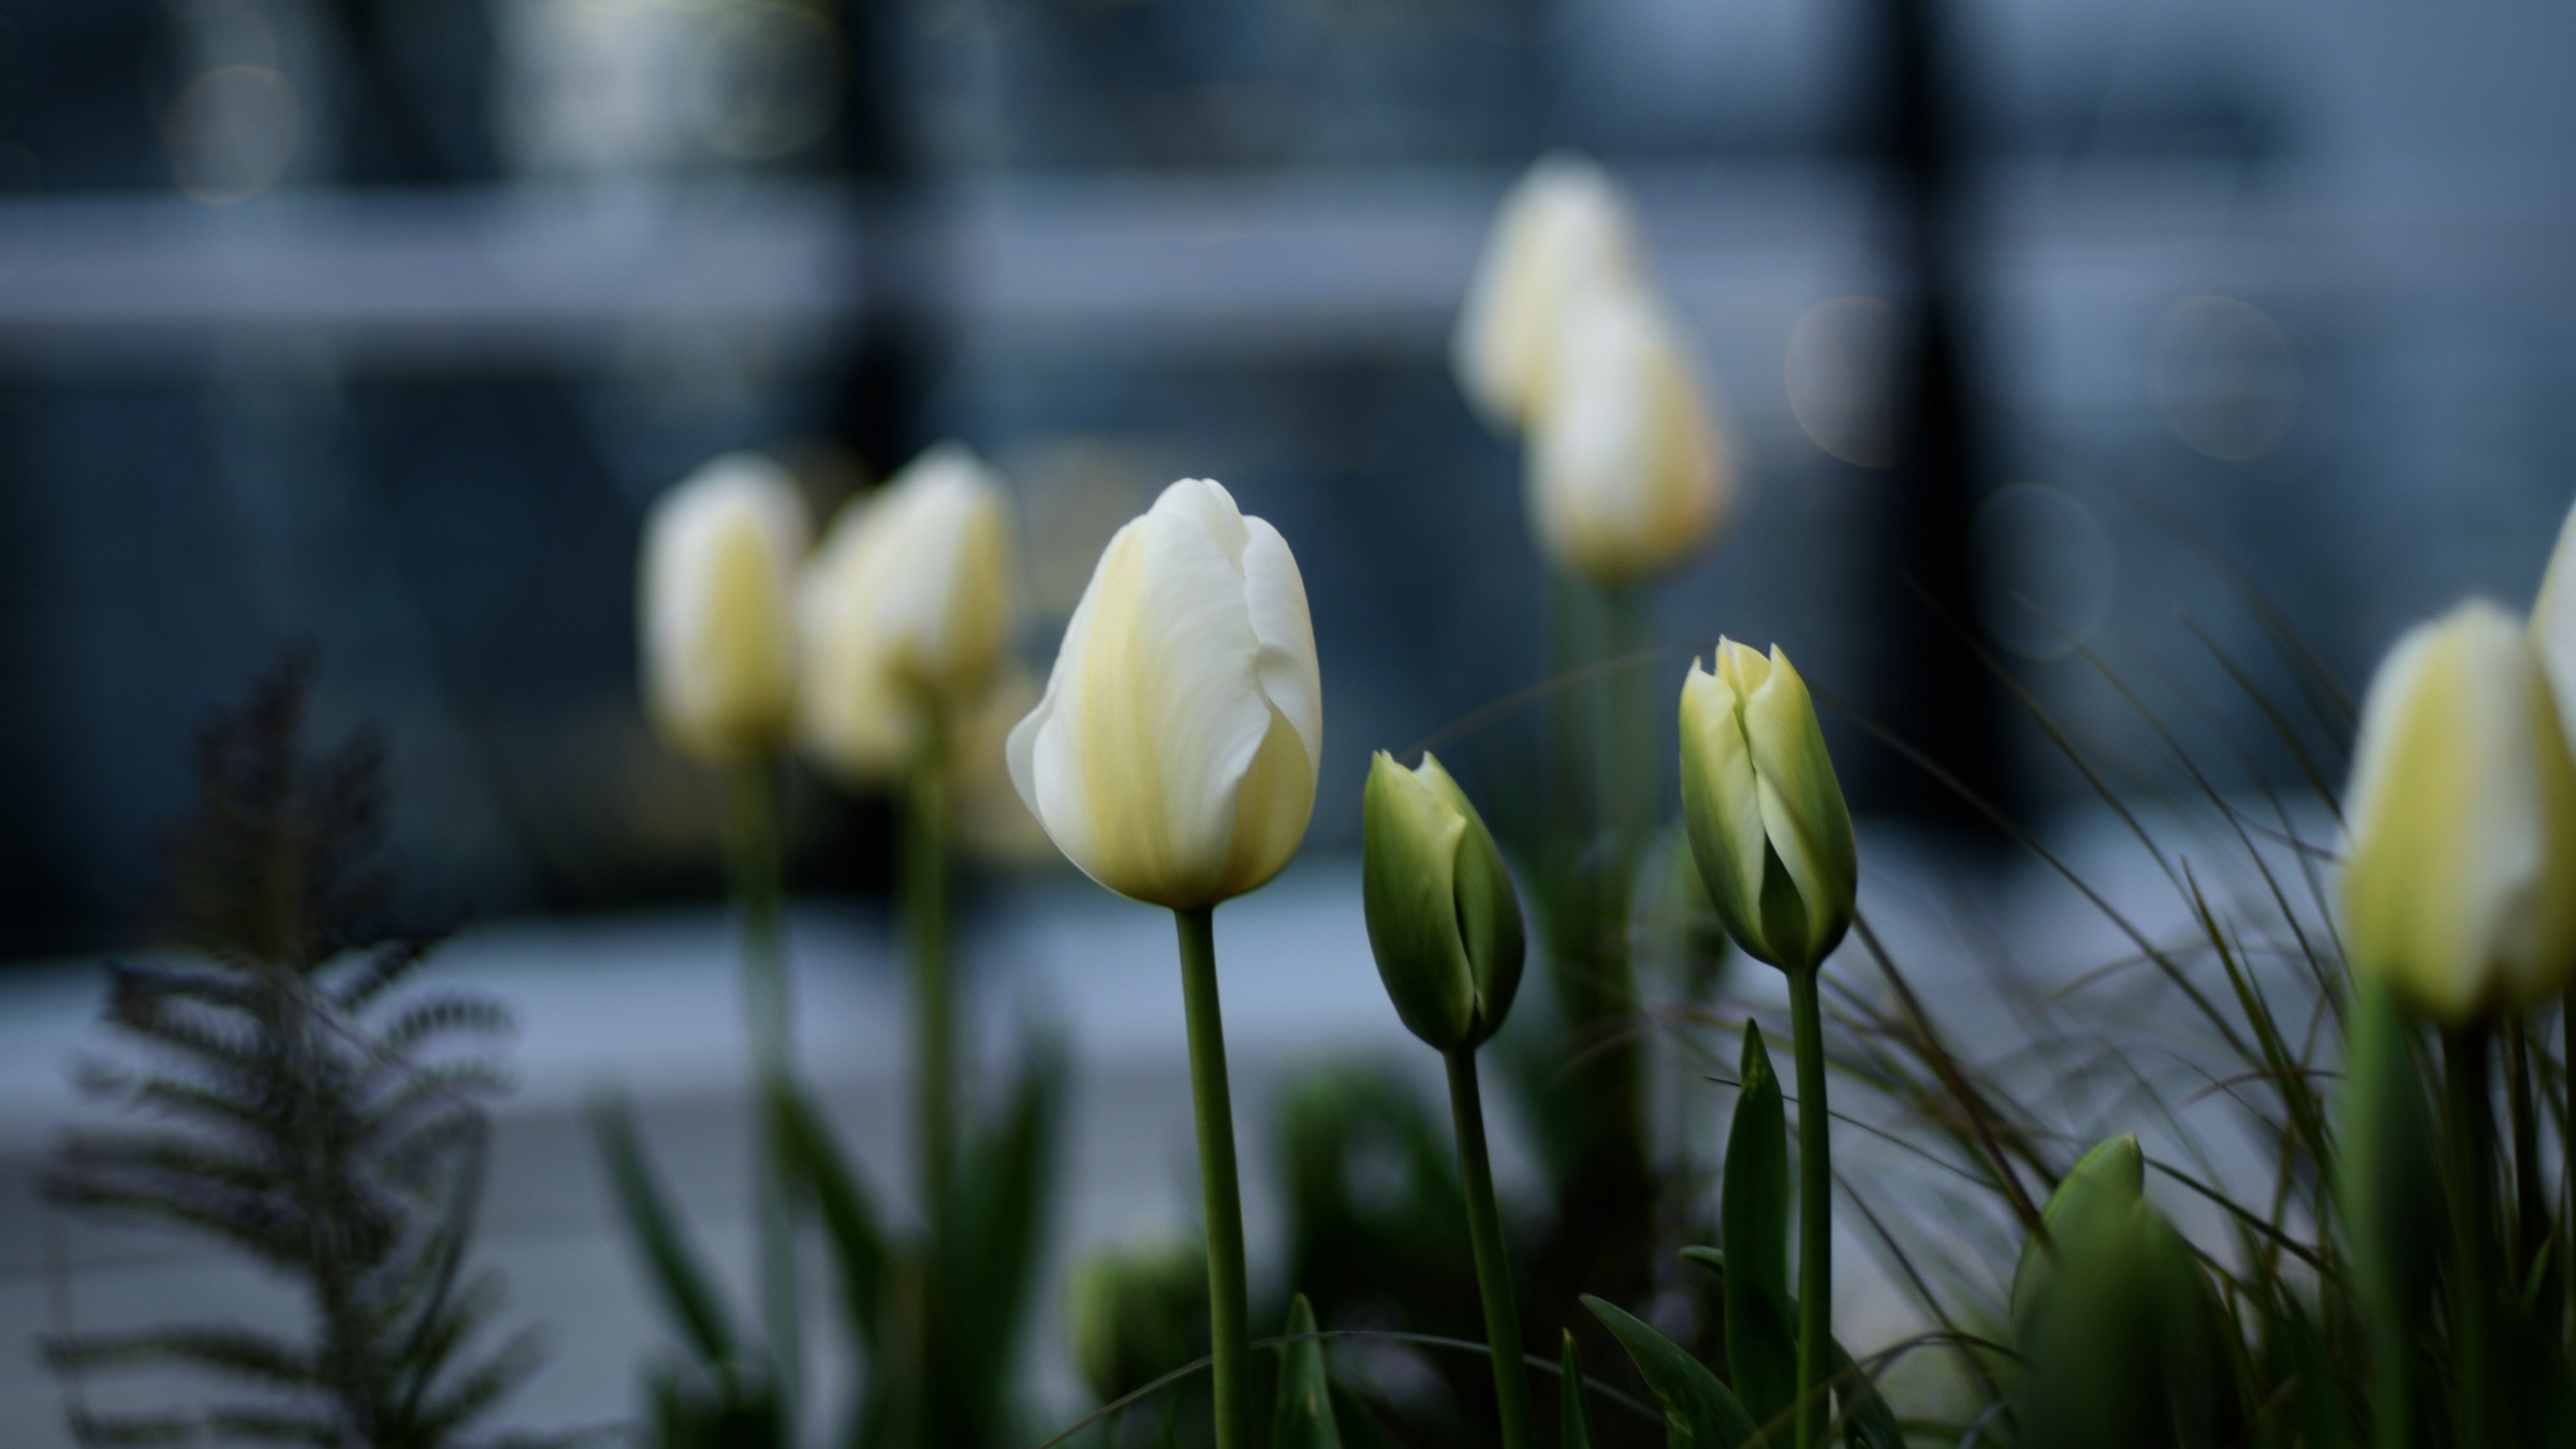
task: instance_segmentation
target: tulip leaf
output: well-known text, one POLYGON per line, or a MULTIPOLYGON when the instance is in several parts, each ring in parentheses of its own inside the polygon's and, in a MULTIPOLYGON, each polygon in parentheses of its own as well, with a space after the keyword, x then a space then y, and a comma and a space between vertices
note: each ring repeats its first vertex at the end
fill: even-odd
POLYGON ((630 1105, 620 1096, 604 1096, 593 1104, 590 1122, 616 1198, 633 1239, 644 1254, 649 1275, 688 1342, 705 1364, 722 1369, 735 1362, 737 1339, 693 1247, 687 1241, 653 1171, 641 1141, 630 1105))
POLYGON ((1066 1087, 1061 1047, 1043 1040, 1032 1048, 1029 1063, 1002 1118, 970 1139, 948 1198, 947 1214, 935 1225, 928 1310, 932 1316, 933 1413, 974 1417, 988 1443, 1002 1428, 1021 1318, 1028 1299, 1055 1132, 1055 1114, 1066 1087))
POLYGON ((1585 1382, 1576 1342, 1571 1332, 1566 1330, 1562 1338, 1560 1392, 1560 1433, 1561 1449, 1592 1449, 1593 1438, 1584 1394, 1585 1382))
POLYGON ((1654 1328, 1597 1296, 1584 1295, 1582 1301, 1623 1345, 1665 1411, 1670 1449, 1731 1449, 1766 1442, 1738 1399, 1714 1373, 1654 1328))
POLYGON ((1759 1027, 1747 1020, 1741 1053, 1740 1086, 1722 1175, 1721 1230, 1725 1249, 1722 1269, 1728 1374, 1736 1393, 1756 1422, 1769 1422, 1791 1407, 1797 1392, 1796 1350, 1788 1278, 1790 1190, 1783 1095, 1759 1027))
POLYGON ((1338 1430, 1322 1340, 1311 1336, 1318 1331, 1308 1299, 1301 1293, 1294 1296, 1284 1333, 1294 1341, 1283 1346, 1271 1449, 1342 1449, 1342 1439, 1338 1430))
POLYGON ((773 1131, 792 1179, 815 1208, 840 1275, 845 1313, 863 1347, 872 1354, 886 1338, 883 1293, 889 1251, 881 1217, 836 1147, 817 1109, 793 1082, 780 1079, 772 1087, 773 1131))

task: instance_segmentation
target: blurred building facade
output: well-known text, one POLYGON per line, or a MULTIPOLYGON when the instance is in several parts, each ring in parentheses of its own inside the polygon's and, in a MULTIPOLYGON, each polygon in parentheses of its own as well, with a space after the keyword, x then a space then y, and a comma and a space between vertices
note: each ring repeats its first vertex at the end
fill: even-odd
MULTIPOLYGON (((2576 227, 2576 99, 2553 75, 2576 18, 2534 2, 2439 18, 2399 6, 2036 4, 2015 0, 895 0, 850 6, 791 0, 11 0, 0 15, 0 715, 0 957, 113 945, 146 928, 158 824, 180 809, 193 722, 288 646, 319 650, 324 717, 386 730, 399 768, 398 844, 423 910, 609 907, 713 889, 713 788, 652 744, 635 703, 631 609, 636 525, 655 492, 715 451, 774 449, 827 505, 944 435, 973 442, 1016 479, 1029 535, 1028 658, 1041 668, 1100 541, 1172 476, 1217 476, 1297 547, 1316 611, 1332 741, 1315 840, 1350 845, 1361 763, 1542 676, 1543 571, 1523 531, 1515 450, 1481 430, 1447 378, 1443 340, 1494 200, 1544 147, 1583 147, 1627 176, 1735 435, 1747 502, 1725 543, 1658 595, 1665 639, 1779 638, 1819 684, 1875 716, 1971 681, 1906 671, 1926 635, 1905 581, 1919 540, 1899 444, 1917 292, 1891 154, 1891 46, 1913 43, 1949 117, 1948 212, 1963 407, 1979 439, 1959 511, 1962 618, 2121 778, 2167 781, 2161 745, 2084 654, 2094 650, 2211 759, 2278 759, 2267 703, 2325 745, 2332 701, 2251 700, 2228 672, 2284 678, 2251 587, 2341 676, 2356 683, 2402 622, 2473 589, 2524 602, 2576 480, 2576 291, 2561 262, 2576 227)), ((867 889, 872 816, 813 787, 801 792, 809 885, 867 889)), ((1990 712, 2003 792, 2034 809, 2076 786, 2010 706, 1990 712)), ((1863 808, 1914 806, 1901 762, 1844 732, 1863 808)))

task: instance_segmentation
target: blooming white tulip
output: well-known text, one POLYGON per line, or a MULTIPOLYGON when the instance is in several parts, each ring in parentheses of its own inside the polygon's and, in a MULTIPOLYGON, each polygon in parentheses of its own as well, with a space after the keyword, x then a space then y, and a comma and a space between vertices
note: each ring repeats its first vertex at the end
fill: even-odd
POLYGON ((843 506, 799 582, 798 614, 805 661, 798 729, 808 754, 831 771, 858 780, 892 777, 911 764, 934 715, 953 717, 978 701, 1005 647, 1012 617, 1012 526, 1006 485, 970 449, 950 442, 926 451, 881 490, 843 506))
POLYGON ((2365 702, 2346 805, 2347 840, 2342 890, 2347 946, 2358 969, 2392 980, 2415 1008, 2446 1022, 2462 1023, 2499 1007, 2529 1006, 2565 988, 2576 966, 2576 804, 2576 773, 2542 662, 2519 622, 2490 602, 2472 601, 2404 636, 2381 663, 2365 702))
POLYGON ((668 742, 688 755, 715 762, 753 758, 784 745, 790 732, 797 683, 789 581, 807 546, 808 528, 801 498, 791 477, 778 464, 752 453, 734 453, 710 461, 658 500, 646 522, 639 590, 640 649, 649 713, 668 742))
MULTIPOLYGON (((2576 509, 2571 509, 2556 543, 2533 607, 2530 629, 2552 681, 2563 722, 2576 732, 2576 509)), ((2571 746, 2576 748, 2576 734, 2571 734, 2571 746)))
POLYGON ((1534 416, 1526 459, 1528 505, 1534 534, 1556 565, 1604 583, 1628 582, 1664 571, 1703 548, 1722 520, 1731 496, 1726 454, 1683 346, 1668 318, 1650 296, 1631 287, 1594 285, 1577 291, 1560 327, 1552 384, 1534 416))
POLYGON ((1059 849, 1090 877, 1122 895, 1180 910, 1205 908, 1267 882, 1297 850, 1311 812, 1321 745, 1320 683, 1315 645, 1300 573, 1286 543, 1268 522, 1240 514, 1231 496, 1214 481, 1187 478, 1168 487, 1147 513, 1123 526, 1108 544, 1072 617, 1043 697, 1010 734, 1007 753, 1014 785, 1059 849))
POLYGON ((1452 364, 1462 389, 1491 426, 1506 433, 1526 426, 1549 382, 1569 296, 1604 282, 1642 290, 1646 273, 1645 249, 1629 203, 1616 182, 1595 161, 1558 151, 1541 158, 1505 197, 1490 232, 1452 338, 1452 364))

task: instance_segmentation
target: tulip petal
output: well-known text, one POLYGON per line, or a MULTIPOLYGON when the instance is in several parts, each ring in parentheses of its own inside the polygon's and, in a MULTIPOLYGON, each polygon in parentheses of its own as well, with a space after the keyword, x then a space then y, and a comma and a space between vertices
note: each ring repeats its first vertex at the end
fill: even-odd
POLYGON ((1365 914, 1373 952, 1390 999, 1409 1032, 1444 1051, 1466 1043, 1477 1020, 1472 968, 1460 932, 1456 869, 1461 843, 1470 834, 1467 818, 1419 778, 1381 752, 1374 758, 1364 801, 1362 880, 1365 914))
POLYGON ((773 462, 753 455, 735 453, 712 461, 658 501, 648 522, 639 585, 645 687, 654 718, 671 742, 699 758, 724 761, 753 755, 784 743, 796 694, 794 624, 788 577, 806 548, 802 505, 791 478, 773 462))
POLYGON ((1704 546, 1720 521, 1727 495, 1723 456, 1715 428, 1677 334, 1652 297, 1625 281, 1590 285, 1570 293, 1546 406, 1535 414, 1526 458, 1528 503, 1533 531, 1558 565, 1611 584, 1651 576, 1677 564, 1704 546))
POLYGON ((1259 645, 1255 674, 1263 694, 1285 718, 1304 747, 1309 775, 1319 771, 1322 751, 1322 713, 1318 654, 1303 579, 1285 540, 1267 520, 1247 516, 1241 520, 1246 536, 1241 554, 1249 621, 1259 645))
POLYGON ((1488 1038, 1503 1025, 1515 997, 1526 955, 1526 942, 1516 893, 1493 837, 1476 808, 1438 760, 1427 752, 1413 776, 1460 815, 1468 824, 1459 846, 1455 869, 1455 906, 1460 936, 1475 983, 1475 1041, 1488 1038))
POLYGON ((1749 946, 1763 941, 1761 911, 1765 841, 1757 778, 1734 695, 1721 680, 1694 660, 1681 696, 1682 778, 1690 840, 1712 902, 1731 934, 1749 946))
POLYGON ((1856 859, 1850 821, 1806 685, 1776 644, 1761 682, 1744 701, 1746 732, 1761 788, 1758 795, 1765 832, 1805 906, 1807 949, 1819 959, 1832 948, 1855 903, 1856 885, 1844 864, 1856 859))

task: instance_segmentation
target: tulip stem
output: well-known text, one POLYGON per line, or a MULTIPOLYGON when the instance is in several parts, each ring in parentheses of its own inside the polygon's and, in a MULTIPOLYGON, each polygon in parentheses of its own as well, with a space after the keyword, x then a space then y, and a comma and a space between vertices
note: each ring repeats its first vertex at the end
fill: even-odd
POLYGON ((1535 1420, 1522 1347, 1517 1306, 1492 1177, 1474 1049, 1460 1046, 1445 1053, 1470 1236, 1491 1352, 1504 1449, 1537 1449, 1535 1420))
POLYGON ((802 1377, 793 1226, 785 1154, 769 1102, 790 1076, 792 1055, 782 929, 783 899, 777 758, 765 754, 736 767, 729 848, 732 885, 742 927, 744 1007, 750 1033, 754 1071, 752 1144, 761 1310, 782 1415, 792 1420, 802 1377))
POLYGON ((1818 964, 1785 970, 1790 991, 1796 1074, 1798 1084, 1800 1251, 1797 1357, 1797 1449, 1825 1449, 1828 1425, 1827 1402, 1831 1305, 1831 1171, 1818 964))
POLYGON ((955 1163, 955 1025, 949 954, 949 925, 946 780, 943 736, 934 721, 910 773, 905 811, 904 924, 911 950, 918 1018, 920 1170, 926 1222, 943 1224, 955 1163))
POLYGON ((1207 1245, 1216 1443, 1219 1449, 1253 1449, 1249 1372, 1248 1300, 1239 1184, 1212 928, 1212 906, 1176 909, 1207 1245))
POLYGON ((2490 1343, 2496 1284, 2493 1259, 2494 1122, 2488 1070, 2488 1028, 2477 1024, 2448 1033, 2445 1043, 2447 1106, 2444 1153, 2453 1228, 2454 1333, 2459 1385, 2458 1442, 2463 1445, 2492 1444, 2494 1389, 2490 1343))

